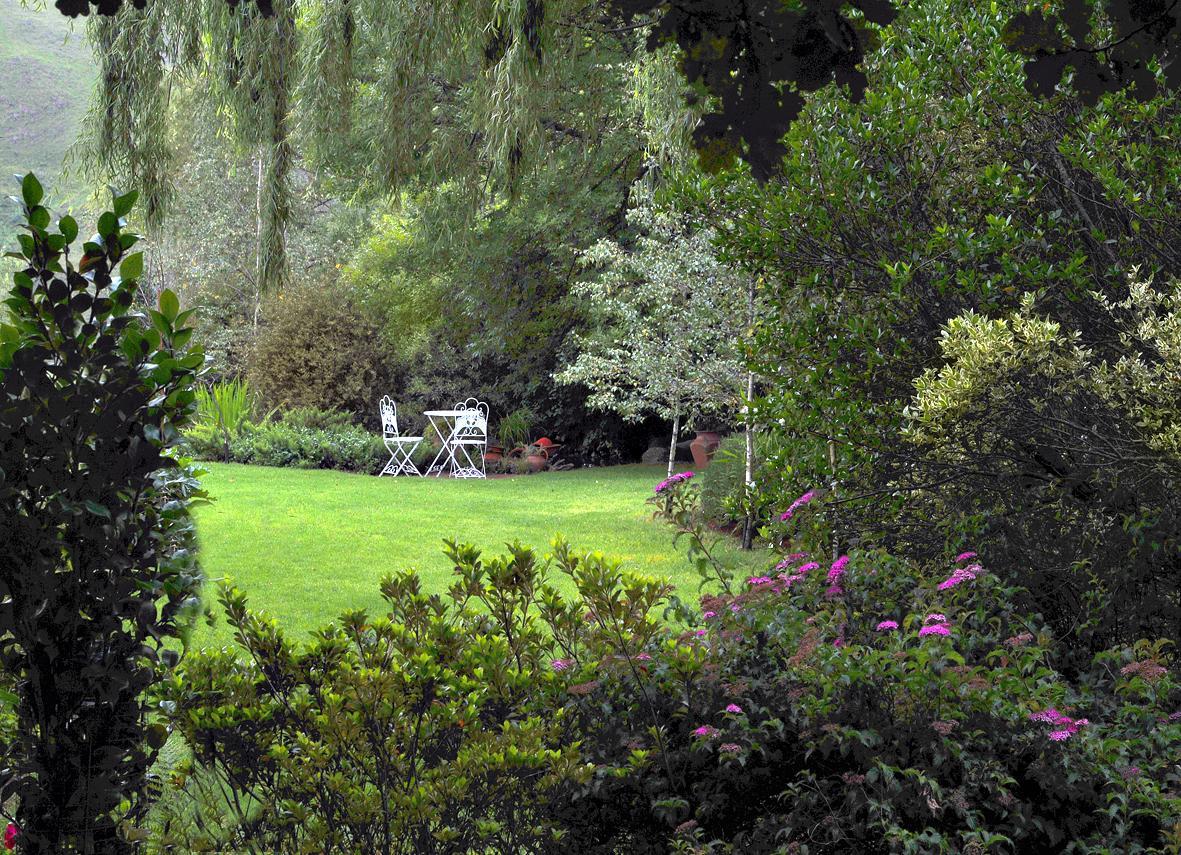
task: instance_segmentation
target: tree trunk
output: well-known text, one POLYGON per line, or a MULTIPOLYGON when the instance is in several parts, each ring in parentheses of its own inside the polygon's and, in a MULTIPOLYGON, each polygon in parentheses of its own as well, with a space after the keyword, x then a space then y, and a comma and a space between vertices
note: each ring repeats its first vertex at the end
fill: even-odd
POLYGON ((674 410, 674 414, 667 470, 667 476, 671 477, 673 473, 676 454, 676 448, 679 435, 680 425, 680 413, 678 408, 674 410))
POLYGON ((745 514, 742 538, 742 548, 749 551, 753 546, 754 512, 753 506, 754 482, 753 478, 755 447, 755 429, 751 415, 750 401, 753 397, 754 385, 754 373, 748 371, 747 382, 747 402, 744 408, 745 412, 745 458, 744 481, 744 508, 745 514))
MULTIPOLYGON (((753 420, 751 410, 751 403, 753 399, 755 378, 753 370, 749 369, 749 354, 748 363, 746 398, 744 409, 745 449, 744 490, 744 519, 742 539, 742 548, 747 551, 753 547, 754 512, 753 505, 754 481, 753 477, 755 448, 753 420)), ((753 331, 755 321, 755 304, 757 280, 752 279, 748 293, 748 324, 753 331)))

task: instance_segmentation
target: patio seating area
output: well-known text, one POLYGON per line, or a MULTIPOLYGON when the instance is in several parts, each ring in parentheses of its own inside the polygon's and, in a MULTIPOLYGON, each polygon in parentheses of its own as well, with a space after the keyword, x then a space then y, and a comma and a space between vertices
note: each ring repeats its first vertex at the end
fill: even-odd
POLYGON ((486 457, 488 445, 489 408, 487 404, 471 397, 449 409, 428 410, 423 413, 438 440, 439 450, 425 470, 420 470, 411 458, 426 436, 400 434, 396 403, 387 395, 382 398, 379 406, 382 424, 383 443, 390 454, 390 459, 379 475, 410 475, 439 477, 445 472, 455 479, 487 478, 486 457))

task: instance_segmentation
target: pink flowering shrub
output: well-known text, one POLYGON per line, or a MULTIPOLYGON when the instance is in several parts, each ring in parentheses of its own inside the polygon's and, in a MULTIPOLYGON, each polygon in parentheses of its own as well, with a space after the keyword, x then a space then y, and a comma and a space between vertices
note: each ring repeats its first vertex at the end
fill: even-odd
MULTIPOLYGON (((1080 671, 1057 667, 1075 657, 1055 646, 1045 620, 1017 608, 1022 593, 989 573, 987 555, 948 556, 940 566, 918 567, 878 550, 860 548, 831 562, 799 553, 774 557, 767 572, 736 583, 718 561, 701 573, 715 585, 700 601, 710 620, 683 605, 684 630, 669 630, 658 664, 639 681, 622 671, 601 682, 595 716, 606 734, 592 741, 595 781, 575 788, 580 809, 573 837, 594 841, 593 852, 632 851, 639 841, 693 839, 697 851, 771 853, 806 846, 812 851, 1060 851, 1069 843, 1084 851, 1163 847, 1181 818, 1181 692, 1167 659, 1168 645, 1142 645, 1106 651, 1080 671), (825 595, 836 582, 843 589, 839 598, 825 595), (943 584, 966 567, 956 585, 943 584)), ((700 556, 717 555, 704 531, 691 532, 692 494, 675 497, 669 519, 700 556)))

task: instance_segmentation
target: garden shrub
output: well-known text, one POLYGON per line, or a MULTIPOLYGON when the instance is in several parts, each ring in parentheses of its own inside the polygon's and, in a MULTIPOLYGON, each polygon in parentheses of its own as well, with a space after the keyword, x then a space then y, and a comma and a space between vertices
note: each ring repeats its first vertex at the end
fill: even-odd
POLYGON ((99 216, 96 235, 72 255, 79 225, 66 215, 52 231, 39 184, 31 174, 21 184, 26 233, 19 234, 18 269, 7 305, 11 321, 0 327, 0 635, 0 720, 14 694, 16 727, 4 733, 4 761, 0 766, 0 808, 17 827, 21 853, 117 853, 131 849, 149 802, 148 771, 165 738, 164 728, 153 719, 143 693, 176 664, 176 639, 185 633, 203 581, 196 565, 189 501, 201 495, 192 471, 168 451, 195 409, 194 383, 205 357, 189 347, 191 311, 181 312, 176 296, 166 289, 146 316, 131 311, 144 261, 122 220, 135 202, 135 193, 115 197, 112 210, 99 216))
MULTIPOLYGON (((195 798, 192 809, 173 799, 160 823, 163 845, 288 853, 361 851, 426 855, 437 852, 566 852, 575 844, 549 816, 553 789, 559 782, 589 779, 562 707, 567 695, 566 656, 602 658, 615 642, 586 628, 584 601, 565 601, 550 584, 531 551, 514 544, 506 557, 484 558, 472 547, 447 545, 457 579, 446 596, 425 593, 415 573, 391 575, 380 584, 389 612, 380 618, 361 611, 347 612, 303 646, 294 645, 273 621, 248 611, 244 593, 223 584, 220 598, 241 650, 203 651, 186 660, 184 672, 164 685, 161 696, 193 759, 176 771, 177 783, 195 798), (222 802, 222 816, 205 815, 201 789, 219 781, 233 797, 222 802)), ((579 560, 559 545, 560 562, 587 596, 616 598, 620 632, 638 641, 655 631, 648 612, 664 590, 657 582, 625 578, 600 555, 579 560)))
POLYGON ((316 430, 327 430, 344 429, 352 426, 355 422, 351 414, 334 410, 311 407, 294 407, 283 412, 281 418, 283 423, 290 426, 316 430))
MULTIPOLYGON (((723 439, 707 467, 700 474, 702 509, 707 521, 715 525, 726 525, 741 521, 745 516, 743 502, 745 491, 745 463, 746 441, 744 433, 737 433, 723 439)), ((773 503, 780 493, 775 490, 767 496, 769 486, 775 481, 775 473, 768 470, 767 461, 782 452, 779 436, 765 432, 757 432, 756 437, 754 478, 755 477, 753 517, 756 526, 771 521, 773 503)))
POLYGON ((1079 334, 1036 312, 1031 296, 1016 313, 993 319, 969 312, 949 322, 942 339, 943 364, 919 377, 905 437, 923 453, 915 470, 933 486, 918 496, 907 513, 959 521, 958 529, 1009 567, 1060 636, 1077 640, 1090 652, 1145 637, 1181 640, 1181 476, 1181 385, 1175 373, 1181 351, 1181 287, 1132 281, 1127 298, 1117 304, 1092 294, 1122 345, 1110 355, 1081 345, 1079 334))
POLYGON ((354 413, 371 423, 377 418, 377 402, 392 386, 379 330, 364 314, 346 291, 319 282, 288 288, 267 302, 264 312, 265 323, 260 330, 250 360, 248 377, 268 407, 278 407, 281 411, 297 407, 310 407, 354 413))
MULTIPOLYGON (((427 595, 413 572, 384 579, 385 618, 351 611, 297 648, 272 621, 248 612, 243 593, 224 587, 221 598, 242 651, 207 651, 192 657, 162 691, 163 704, 193 755, 176 777, 193 802, 170 801, 162 827, 168 845, 301 851, 684 853, 1166 852, 1181 842, 1181 694, 1168 641, 1142 640, 1103 651, 1069 676, 1056 667, 1065 654, 1045 620, 1018 607, 1023 593, 989 570, 986 554, 963 553, 926 568, 865 547, 831 561, 776 553, 777 566, 744 582, 715 560, 714 538, 700 525, 700 491, 691 475, 665 481, 653 504, 676 528, 708 584, 698 611, 658 580, 629 574, 599 554, 577 555, 558 541, 546 565, 517 545, 505 557, 487 558, 471 547, 448 546, 456 580, 445 595, 427 595), (564 597, 546 579, 554 570, 569 577, 575 593, 564 597)), ((784 539, 822 514, 820 496, 802 497, 776 531, 784 539)))
POLYGON ((242 380, 216 382, 207 387, 198 387, 196 391, 197 409, 192 422, 183 434, 188 447, 194 455, 203 459, 228 460, 230 443, 251 425, 255 416, 256 398, 246 382, 242 380))
POLYGON ((233 462, 278 467, 321 468, 373 474, 379 473, 389 456, 380 437, 359 426, 328 429, 316 429, 288 425, 284 421, 255 426, 245 431, 229 444, 229 460, 233 462))
MULTIPOLYGON (((1181 687, 1172 674, 1168 643, 1143 641, 1099 654, 1076 680, 1054 669, 1059 645, 1043 619, 1015 608, 1021 593, 987 570, 987 557, 967 553, 924 569, 868 548, 830 562, 789 554, 772 570, 741 583, 707 559, 718 593, 703 595, 700 619, 684 608, 686 626, 625 650, 635 669, 581 659, 568 670, 576 727, 583 735, 583 757, 596 768, 591 781, 569 785, 570 802, 558 803, 562 821, 585 852, 1056 852, 1163 851, 1181 840, 1181 687)), ((698 519, 698 487, 684 477, 667 485, 655 503, 699 549, 710 550, 698 519)), ((805 499, 787 525, 816 510, 805 499)))

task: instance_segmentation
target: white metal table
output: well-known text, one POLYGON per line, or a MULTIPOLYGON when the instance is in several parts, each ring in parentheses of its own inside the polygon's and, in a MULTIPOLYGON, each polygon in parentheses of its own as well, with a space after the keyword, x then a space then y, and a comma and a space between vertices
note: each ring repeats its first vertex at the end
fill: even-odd
POLYGON ((431 464, 424 470, 423 475, 435 474, 438 478, 449 461, 453 471, 459 466, 455 458, 455 448, 451 442, 457 417, 464 411, 449 409, 447 410, 428 410, 423 412, 441 442, 441 447, 431 464))

